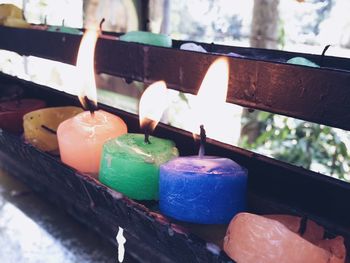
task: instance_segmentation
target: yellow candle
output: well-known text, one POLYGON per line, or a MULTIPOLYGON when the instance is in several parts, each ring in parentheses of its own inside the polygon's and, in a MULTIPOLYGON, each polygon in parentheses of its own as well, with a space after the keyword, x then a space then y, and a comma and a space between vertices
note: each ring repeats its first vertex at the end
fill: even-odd
POLYGON ((36 147, 44 151, 54 153, 58 153, 58 145, 56 133, 59 124, 67 119, 72 117, 83 111, 80 107, 68 106, 66 107, 58 107, 46 108, 33 111, 24 115, 23 120, 24 135, 25 139, 36 147))
POLYGON ((58 141, 61 158, 63 162, 80 171, 97 175, 99 170, 100 161, 103 143, 108 140, 119 136, 123 134, 127 133, 127 127, 124 121, 119 117, 99 109, 92 114, 87 111, 79 114, 74 117, 63 122, 59 126, 57 132, 58 141))
POLYGON ((25 28, 29 28, 30 24, 26 22, 24 17, 23 14, 23 10, 12 4, 0 4, 0 25, 2 25, 12 27, 25 28))

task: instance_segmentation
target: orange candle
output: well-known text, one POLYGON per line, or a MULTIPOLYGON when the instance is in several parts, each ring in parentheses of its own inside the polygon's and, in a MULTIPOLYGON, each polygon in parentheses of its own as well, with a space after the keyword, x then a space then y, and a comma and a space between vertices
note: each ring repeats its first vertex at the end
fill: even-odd
POLYGON ((58 126, 57 134, 61 158, 62 161, 67 164, 82 172, 98 174, 101 155, 103 145, 107 140, 118 137, 123 134, 127 133, 127 127, 124 121, 120 118, 114 115, 98 109, 93 115, 87 111, 81 113, 72 118, 65 121, 58 126))
POLYGON ((78 53, 77 64, 76 81, 81 89, 81 93, 79 97, 85 109, 90 110, 81 113, 61 123, 57 130, 57 136, 60 154, 63 162, 82 172, 89 173, 96 177, 99 170, 100 159, 103 145, 107 140, 118 137, 120 135, 127 133, 127 126, 121 118, 107 112, 100 110, 97 111, 97 99, 94 66, 94 52, 98 35, 98 31, 87 30, 84 35, 78 53))

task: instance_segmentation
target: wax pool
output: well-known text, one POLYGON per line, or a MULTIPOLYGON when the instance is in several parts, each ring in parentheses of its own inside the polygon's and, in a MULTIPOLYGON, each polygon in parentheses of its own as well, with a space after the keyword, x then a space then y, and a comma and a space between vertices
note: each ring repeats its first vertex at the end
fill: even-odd
POLYGON ((150 137, 150 144, 144 143, 144 134, 126 134, 115 139, 110 140, 104 145, 99 177, 100 181, 104 184, 122 193, 131 198, 141 200, 153 200, 158 199, 159 165, 178 156, 178 151, 173 141, 152 137, 150 137))
POLYGON ((92 116, 90 112, 85 111, 61 123, 58 128, 57 133, 60 154, 63 162, 82 172, 90 173, 94 175, 98 174, 101 155, 103 144, 108 140, 126 133, 127 131, 127 127, 124 121, 119 117, 104 111, 100 110, 95 112, 92 116))
POLYGON ((23 117, 26 113, 45 107, 45 102, 41 100, 33 99, 21 99, 21 100, 2 102, 0 104, 0 128, 10 132, 18 134, 23 131, 23 117))
POLYGON ((180 157, 161 165, 160 170, 159 193, 159 203, 161 212, 166 215, 182 221, 205 224, 225 224, 229 222, 235 214, 244 210, 245 206, 247 178, 247 171, 232 160, 225 158, 206 156, 202 157, 194 156, 188 157, 180 157))
POLYGON ((60 123, 84 111, 80 108, 71 106, 66 107, 56 107, 40 109, 26 114, 23 118, 24 135, 25 139, 36 147, 44 151, 54 153, 58 152, 58 145, 56 132, 58 127, 60 123))

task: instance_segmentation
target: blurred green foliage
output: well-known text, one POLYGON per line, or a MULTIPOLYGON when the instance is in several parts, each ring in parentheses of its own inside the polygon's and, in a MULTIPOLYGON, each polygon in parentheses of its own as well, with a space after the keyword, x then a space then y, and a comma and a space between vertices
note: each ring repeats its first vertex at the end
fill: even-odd
MULTIPOLYGON (((349 172, 350 160, 346 145, 343 140, 345 133, 326 126, 277 115, 266 112, 259 112, 258 119, 259 125, 255 125, 259 130, 257 138, 250 143, 246 134, 242 136, 239 146, 251 150, 276 158, 276 159, 319 172, 341 179, 346 180, 345 175, 349 172)), ((244 126, 250 119, 246 118, 242 120, 244 126)))

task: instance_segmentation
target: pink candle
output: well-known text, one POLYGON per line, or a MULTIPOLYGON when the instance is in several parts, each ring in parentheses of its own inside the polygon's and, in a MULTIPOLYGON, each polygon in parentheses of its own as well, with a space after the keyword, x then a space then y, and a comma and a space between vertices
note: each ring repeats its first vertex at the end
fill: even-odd
POLYGON ((344 244, 344 238, 340 236, 330 239, 323 239, 324 229, 313 222, 306 221, 303 226, 302 220, 291 216, 268 216, 269 218, 262 216, 246 213, 240 213, 234 217, 229 225, 224 241, 224 251, 233 259, 237 262, 253 263, 257 262, 264 263, 278 263, 282 262, 289 263, 301 262, 324 263, 345 263, 346 251, 344 244))
POLYGON ((82 172, 89 173, 96 177, 99 170, 100 160, 103 144, 108 140, 119 136, 123 134, 127 133, 127 126, 121 118, 101 110, 95 111, 97 108, 97 96, 95 80, 94 63, 94 52, 98 35, 98 31, 87 30, 84 34, 78 53, 77 64, 75 75, 78 78, 74 81, 81 89, 81 93, 79 97, 85 109, 91 110, 83 112, 61 123, 57 130, 57 136, 61 159, 65 163, 82 172))
POLYGON ((98 174, 102 147, 105 141, 119 136, 123 134, 127 133, 127 127, 124 121, 119 117, 104 111, 98 110, 92 115, 87 111, 79 114, 72 118, 65 121, 59 125, 57 132, 58 142, 62 161, 67 164, 82 172, 98 174))

